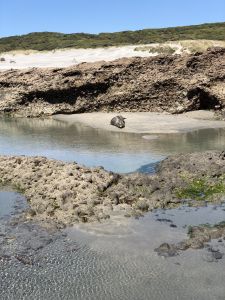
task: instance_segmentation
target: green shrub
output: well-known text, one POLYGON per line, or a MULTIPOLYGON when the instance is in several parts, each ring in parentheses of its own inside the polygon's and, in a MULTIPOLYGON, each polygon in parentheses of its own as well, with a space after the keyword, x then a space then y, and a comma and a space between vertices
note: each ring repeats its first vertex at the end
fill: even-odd
POLYGON ((91 48, 102 47, 137 44, 162 43, 167 41, 188 40, 202 39, 209 40, 220 40, 225 41, 225 23, 215 23, 211 24, 207 24, 191 26, 167 28, 161 29, 147 29, 135 31, 127 31, 111 33, 91 34, 80 33, 72 34, 66 34, 48 32, 32 33, 25 35, 8 37, 0 39, 0 53, 15 50, 40 50, 38 51, 68 48, 91 48))

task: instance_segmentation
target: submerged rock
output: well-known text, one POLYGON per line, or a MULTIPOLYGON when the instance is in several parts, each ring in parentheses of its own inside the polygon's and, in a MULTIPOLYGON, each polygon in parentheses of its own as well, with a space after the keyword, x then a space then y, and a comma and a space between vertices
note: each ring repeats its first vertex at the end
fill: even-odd
POLYGON ((173 256, 180 251, 184 251, 188 249, 201 249, 205 247, 208 251, 207 255, 204 256, 204 260, 211 262, 222 259, 224 255, 223 253, 216 249, 205 244, 209 242, 213 239, 221 238, 225 238, 225 223, 221 221, 221 223, 211 226, 207 224, 206 225, 202 225, 190 227, 188 232, 189 238, 182 241, 176 244, 169 244, 165 243, 154 250, 161 256, 173 256))
POLYGON ((211 249, 212 257, 216 259, 217 260, 218 260, 222 259, 224 254, 222 253, 218 250, 211 249))
POLYGON ((155 250, 158 254, 159 256, 170 257, 178 255, 178 252, 176 246, 172 244, 164 243, 162 244, 157 248, 155 250))
POLYGON ((209 248, 208 251, 209 252, 205 255, 204 255, 203 259, 208 262, 217 262, 217 261, 222 259, 224 255, 223 253, 222 253, 218 250, 212 249, 214 248, 209 248))

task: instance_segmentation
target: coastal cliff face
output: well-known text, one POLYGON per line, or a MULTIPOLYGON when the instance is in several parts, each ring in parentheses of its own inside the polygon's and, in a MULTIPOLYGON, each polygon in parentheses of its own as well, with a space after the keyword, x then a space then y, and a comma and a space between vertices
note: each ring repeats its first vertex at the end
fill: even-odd
POLYGON ((111 62, 85 63, 67 68, 42 69, 16 70, 5 71, 0 73, 0 112, 15 115, 31 117, 45 116, 60 113, 77 113, 99 111, 147 111, 179 113, 187 111, 202 109, 212 109, 223 110, 225 106, 225 48, 211 48, 206 52, 183 56, 160 56, 148 58, 125 58, 111 62))

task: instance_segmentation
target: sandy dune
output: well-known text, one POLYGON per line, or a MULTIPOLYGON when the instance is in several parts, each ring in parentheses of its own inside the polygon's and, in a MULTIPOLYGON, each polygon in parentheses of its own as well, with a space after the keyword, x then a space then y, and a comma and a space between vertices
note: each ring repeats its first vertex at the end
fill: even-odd
POLYGON ((201 40, 184 40, 182 41, 177 41, 162 43, 155 43, 143 45, 135 45, 115 47, 88 49, 62 49, 50 51, 42 51, 42 52, 30 50, 22 51, 14 51, 0 54, 0 58, 2 57, 6 58, 4 62, 0 61, 0 70, 15 69, 20 69, 36 67, 66 67, 84 62, 109 61, 125 57, 135 57, 133 56, 144 57, 155 56, 160 53, 156 51, 162 51, 161 54, 173 54, 192 53, 198 51, 206 51, 207 48, 216 46, 225 47, 225 41, 201 40), (174 50, 170 53, 170 49, 174 50))
POLYGON ((109 61, 124 57, 135 57, 133 56, 145 57, 157 55, 144 51, 133 51, 138 46, 134 46, 112 47, 107 48, 85 49, 79 49, 61 50, 37 52, 33 51, 19 52, 13 52, 0 55, 0 57, 5 57, 5 62, 0 62, 0 70, 15 69, 20 69, 36 67, 65 67, 84 62, 109 61))

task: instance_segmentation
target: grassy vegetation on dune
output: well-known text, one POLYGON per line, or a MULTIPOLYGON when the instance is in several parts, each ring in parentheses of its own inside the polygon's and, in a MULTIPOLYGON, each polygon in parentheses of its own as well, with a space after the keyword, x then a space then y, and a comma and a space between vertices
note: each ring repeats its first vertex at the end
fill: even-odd
POLYGON ((207 24, 190 26, 158 29, 147 29, 135 31, 126 31, 113 33, 87 34, 83 33, 69 34, 56 33, 48 32, 32 33, 25 35, 8 37, 0 39, 0 52, 5 52, 15 50, 37 50, 39 51, 66 48, 91 48, 113 46, 139 44, 160 43, 168 41, 204 39, 207 40, 218 40, 225 41, 225 23, 213 23, 211 24, 207 24))
POLYGON ((152 53, 161 54, 165 54, 169 55, 176 54, 201 52, 205 52, 208 48, 213 47, 224 47, 225 49, 225 41, 213 40, 204 40, 200 39, 202 40, 189 40, 171 41, 164 43, 155 43, 150 45, 140 46, 137 47, 133 50, 138 51, 142 51, 152 53))

